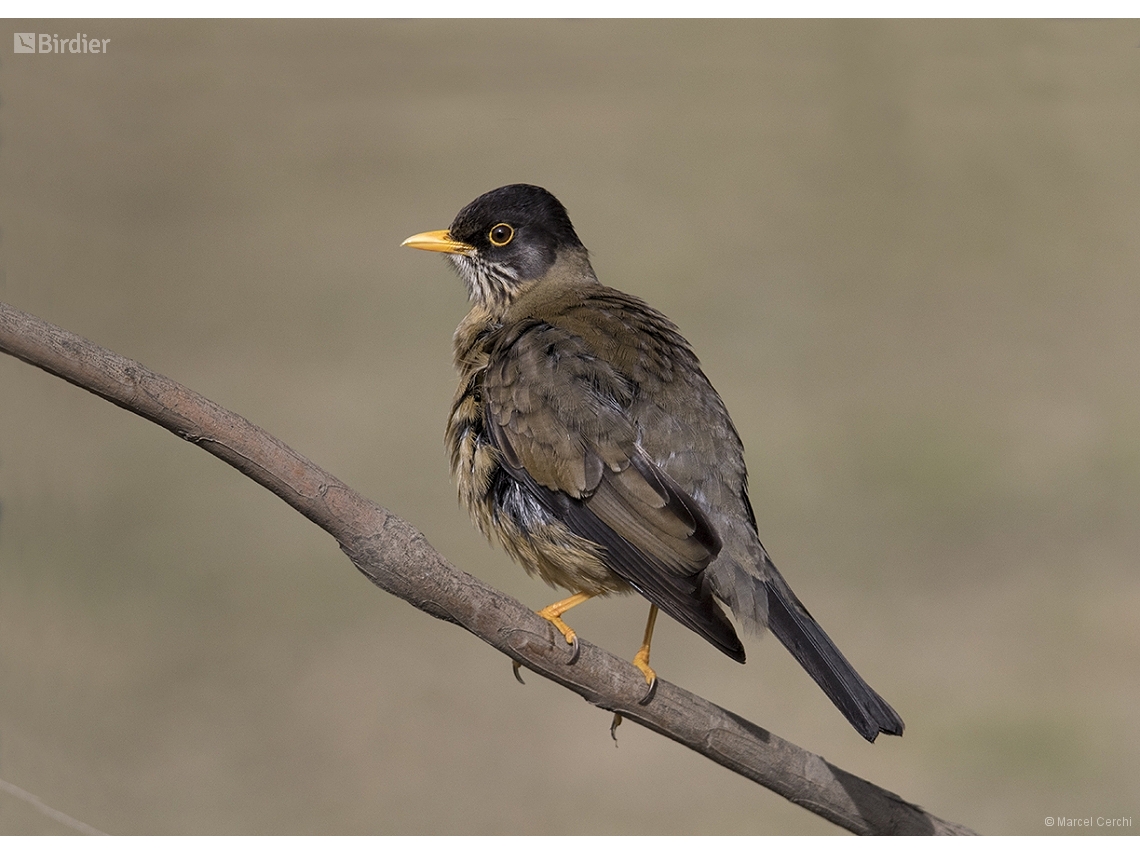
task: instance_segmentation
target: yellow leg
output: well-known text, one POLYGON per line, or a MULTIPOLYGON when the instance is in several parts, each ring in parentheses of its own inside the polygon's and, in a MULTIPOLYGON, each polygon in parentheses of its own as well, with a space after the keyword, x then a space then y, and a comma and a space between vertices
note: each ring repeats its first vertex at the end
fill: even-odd
POLYGON ((552 604, 537 612, 538 615, 553 624, 563 635, 566 641, 573 649, 576 656, 578 645, 576 633, 560 618, 564 613, 593 597, 595 595, 581 592, 568 598, 552 604))
POLYGON ((657 605, 651 605, 642 645, 633 659, 633 663, 644 675, 652 690, 657 678, 654 670, 649 666, 650 650, 652 636, 658 611, 657 605))
MULTIPOLYGON (((656 604, 651 606, 642 645, 633 659, 633 663, 644 675, 648 684, 648 688, 646 694, 640 703, 647 703, 653 695, 657 679, 656 673, 649 665, 651 641, 658 610, 656 604)), ((622 720, 621 713, 615 713, 610 730, 611 736, 616 744, 616 731, 622 720)))

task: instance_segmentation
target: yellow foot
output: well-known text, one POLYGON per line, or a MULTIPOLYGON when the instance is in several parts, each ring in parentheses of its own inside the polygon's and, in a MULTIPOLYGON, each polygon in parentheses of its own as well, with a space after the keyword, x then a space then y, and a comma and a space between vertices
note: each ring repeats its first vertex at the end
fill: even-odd
POLYGON ((648 703, 654 695, 657 685, 657 677, 656 673, 649 665, 649 650, 647 646, 643 646, 634 657, 633 664, 642 672, 645 677, 648 687, 645 695, 639 703, 644 704, 648 703))
POLYGON ((561 618, 561 614, 589 599, 594 595, 585 593, 578 593, 571 597, 548 606, 536 613, 540 616, 551 623, 563 636, 567 643, 571 648, 570 664, 576 662, 579 654, 579 643, 576 633, 561 618))
POLYGON ((551 612, 551 606, 537 612, 538 615, 551 623, 564 637, 567 643, 575 649, 579 646, 575 631, 568 626, 560 617, 561 612, 551 612))
POLYGON ((569 661, 572 664, 577 661, 580 650, 578 639, 575 631, 568 626, 557 614, 549 614, 550 606, 536 613, 541 617, 550 622, 564 637, 567 643, 571 648, 571 655, 569 661))
POLYGON ((642 646, 633 659, 633 663, 644 675, 648 685, 647 692, 639 703, 643 705, 648 703, 654 695, 657 685, 657 676, 654 670, 650 667, 649 662, 651 641, 658 610, 657 605, 651 605, 642 646))

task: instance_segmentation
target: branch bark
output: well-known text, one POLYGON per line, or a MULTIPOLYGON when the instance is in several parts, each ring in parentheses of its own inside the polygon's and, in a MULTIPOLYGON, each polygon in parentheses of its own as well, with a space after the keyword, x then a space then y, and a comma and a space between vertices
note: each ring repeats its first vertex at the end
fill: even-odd
POLYGON ((459 625, 529 669, 567 687, 601 709, 610 710, 674 740, 844 828, 859 834, 973 834, 968 828, 938 818, 894 794, 856 776, 742 718, 662 679, 653 698, 646 706, 637 703, 644 693, 644 678, 632 664, 582 639, 579 658, 571 665, 566 644, 550 625, 525 605, 451 565, 413 526, 364 497, 259 427, 172 380, 97 345, 6 304, 0 302, 0 349, 151 421, 211 453, 272 492, 334 537, 354 565, 379 587, 438 618, 459 625))

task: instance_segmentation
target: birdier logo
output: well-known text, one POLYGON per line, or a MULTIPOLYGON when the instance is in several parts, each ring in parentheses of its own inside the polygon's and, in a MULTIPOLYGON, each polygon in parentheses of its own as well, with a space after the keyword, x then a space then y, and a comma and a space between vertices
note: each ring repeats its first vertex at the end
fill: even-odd
POLYGON ((14 53, 107 53, 110 39, 90 38, 84 33, 77 33, 73 39, 61 38, 56 34, 14 33, 14 53))

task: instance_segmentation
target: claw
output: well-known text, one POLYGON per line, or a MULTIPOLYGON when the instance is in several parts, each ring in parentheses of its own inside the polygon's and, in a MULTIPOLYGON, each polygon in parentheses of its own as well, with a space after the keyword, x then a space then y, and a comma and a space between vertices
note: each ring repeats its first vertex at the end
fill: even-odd
POLYGON ((572 637, 569 641, 571 648, 571 655, 568 661, 568 664, 572 665, 577 662, 580 654, 580 646, 578 638, 574 633, 572 637))
POLYGON ((525 682, 522 677, 520 671, 521 663, 516 661, 512 660, 512 668, 515 679, 522 685, 525 685, 525 682))
POLYGON ((658 683, 655 672, 648 683, 648 687, 645 694, 639 702, 639 705, 646 705, 652 700, 655 695, 658 683))
POLYGON ((617 742, 616 731, 622 722, 623 719, 620 713, 615 713, 612 722, 610 730, 610 734, 615 744, 617 748, 617 742))

